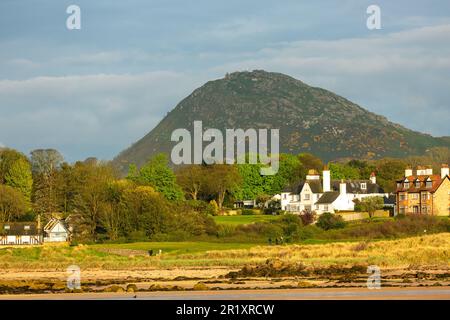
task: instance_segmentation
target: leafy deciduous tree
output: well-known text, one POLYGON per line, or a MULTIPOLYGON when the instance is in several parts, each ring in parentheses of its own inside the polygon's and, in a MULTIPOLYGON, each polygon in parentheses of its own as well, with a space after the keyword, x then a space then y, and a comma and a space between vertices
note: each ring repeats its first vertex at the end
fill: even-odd
POLYGON ((9 186, 3 185, 0 184, 0 221, 7 222, 15 220, 21 216, 25 214, 26 210, 27 202, 25 198, 21 192, 9 186))
POLYGON ((181 199, 183 195, 181 188, 176 184, 176 179, 175 175, 168 165, 168 160, 165 154, 161 153, 152 158, 152 159, 140 169, 138 177, 136 179, 139 183, 153 186, 155 189, 157 191, 164 195, 168 200, 174 200, 181 199))
POLYGON ((378 197, 374 196, 376 197, 366 197, 362 199, 359 203, 359 205, 362 211, 364 211, 368 212, 370 218, 372 218, 376 210, 379 210, 383 208, 384 202, 382 197, 378 197))

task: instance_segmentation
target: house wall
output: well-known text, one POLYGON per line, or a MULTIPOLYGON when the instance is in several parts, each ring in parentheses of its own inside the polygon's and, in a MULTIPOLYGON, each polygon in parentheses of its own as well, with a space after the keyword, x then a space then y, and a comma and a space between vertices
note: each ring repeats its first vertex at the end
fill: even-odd
POLYGON ((433 204, 434 202, 433 213, 434 215, 443 216, 449 216, 450 214, 450 181, 447 177, 442 183, 438 189, 436 191, 433 196, 433 204))
POLYGON ((354 210, 353 194, 340 194, 337 199, 333 202, 333 206, 334 210, 354 210))
POLYGON ((371 193, 367 194, 352 194, 354 195, 354 199, 357 199, 361 201, 363 199, 369 197, 389 197, 389 193, 371 193))
POLYGON ((37 235, 21 235, 23 236, 17 235, 10 235, 6 236, 0 236, 0 245, 32 245, 39 244, 43 241, 41 241, 41 237, 37 235))
POLYGON ((315 210, 315 206, 314 205, 318 200, 322 194, 317 194, 313 193, 308 183, 306 182, 303 187, 300 193, 300 201, 303 207, 302 210, 311 210, 311 211, 315 210))
POLYGON ((286 210, 287 205, 289 204, 291 198, 290 197, 290 193, 286 192, 282 192, 284 193, 281 193, 281 206, 282 210, 286 210))
POLYGON ((66 242, 68 239, 68 235, 67 231, 61 223, 60 221, 59 223, 54 226, 50 231, 47 231, 47 235, 44 239, 45 242, 66 242))
POLYGON ((320 215, 326 212, 332 213, 336 213, 335 212, 333 204, 319 204, 318 207, 318 209, 316 209, 316 213, 319 215, 320 215))

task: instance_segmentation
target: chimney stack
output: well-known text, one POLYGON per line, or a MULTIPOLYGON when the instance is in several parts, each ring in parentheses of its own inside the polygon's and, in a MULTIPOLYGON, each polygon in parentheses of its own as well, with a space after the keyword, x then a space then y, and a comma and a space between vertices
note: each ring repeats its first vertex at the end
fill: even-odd
POLYGON ((320 180, 320 176, 318 172, 314 169, 310 169, 309 171, 308 169, 308 174, 306 176, 306 180, 320 180))
POLYGON ((417 166, 417 170, 416 171, 418 176, 425 175, 426 175, 426 168, 422 166, 417 166))
POLYGON ((323 192, 327 192, 331 191, 331 185, 330 172, 327 166, 325 166, 323 170, 323 192))
POLYGON ((340 185, 340 195, 345 195, 346 193, 346 184, 342 178, 340 185))
POLYGON ((376 177, 375 172, 372 172, 370 176, 370 180, 372 184, 376 184, 376 177))
POLYGON ((446 176, 450 176, 448 164, 442 164, 441 169, 441 179, 445 178, 446 176))
POLYGON ((433 174, 433 170, 431 165, 429 165, 425 167, 425 174, 427 175, 431 175, 433 174))
POLYGON ((411 167, 407 167, 405 170, 405 177, 413 176, 412 175, 412 169, 411 167))

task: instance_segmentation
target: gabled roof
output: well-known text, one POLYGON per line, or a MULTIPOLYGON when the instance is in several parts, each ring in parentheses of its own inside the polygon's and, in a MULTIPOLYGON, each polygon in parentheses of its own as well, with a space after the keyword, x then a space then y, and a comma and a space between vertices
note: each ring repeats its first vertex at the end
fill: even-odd
POLYGON ((53 218, 45 225, 44 230, 46 232, 51 232, 55 226, 56 226, 61 223, 61 224, 66 231, 68 231, 64 221, 63 220, 55 219, 57 218, 53 218))
POLYGON ((334 202, 338 197, 339 196, 339 192, 335 191, 328 191, 330 192, 325 192, 319 199, 316 203, 317 204, 330 204, 334 202))
POLYGON ((412 176, 404 177, 400 180, 395 181, 401 184, 400 188, 397 188, 396 192, 415 192, 424 191, 435 192, 438 188, 443 180, 439 175, 420 175, 418 176, 414 175, 412 176), (430 179, 432 183, 431 187, 426 187, 426 181, 429 181, 430 179), (404 182, 409 182, 409 188, 404 188, 404 182), (420 186, 416 188, 416 181, 420 181, 420 186))
POLYGON ((304 185, 304 183, 303 181, 286 187, 281 191, 284 193, 292 193, 299 194, 301 191, 304 185))
POLYGON ((26 235, 38 235, 39 233, 36 222, 6 222, 4 223, 0 223, 0 235, 15 235, 19 236, 26 235))
POLYGON ((323 193, 322 184, 320 180, 308 180, 307 182, 310 187, 312 192, 316 194, 319 193, 323 193))

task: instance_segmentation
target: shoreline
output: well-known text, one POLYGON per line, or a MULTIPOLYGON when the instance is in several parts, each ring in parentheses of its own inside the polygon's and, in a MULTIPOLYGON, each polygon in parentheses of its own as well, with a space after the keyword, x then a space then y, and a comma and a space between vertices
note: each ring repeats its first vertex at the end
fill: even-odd
POLYGON ((77 293, 43 294, 7 295, 0 295, 0 300, 420 300, 450 300, 450 286, 435 288, 412 287, 404 288, 383 288, 370 290, 366 288, 335 288, 329 289, 325 288, 317 289, 277 289, 255 290, 200 291, 170 292, 148 292, 126 293, 77 293))

